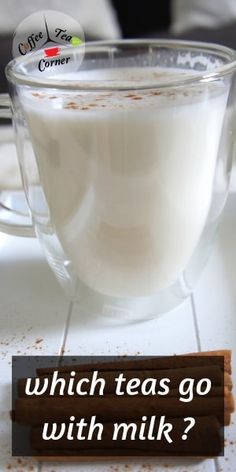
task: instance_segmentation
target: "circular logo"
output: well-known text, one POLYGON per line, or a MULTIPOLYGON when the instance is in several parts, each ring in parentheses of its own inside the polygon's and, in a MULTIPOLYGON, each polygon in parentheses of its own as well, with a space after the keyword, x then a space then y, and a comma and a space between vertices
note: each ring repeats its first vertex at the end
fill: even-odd
POLYGON ((83 60, 85 45, 84 33, 80 24, 73 18, 61 12, 51 10, 48 10, 35 13, 24 19, 18 26, 13 37, 12 53, 13 57, 24 56, 35 51, 42 50, 42 56, 38 68, 39 72, 49 72, 51 67, 55 68, 55 65, 65 68, 67 72, 77 69, 83 60), (61 49, 61 45, 73 48, 77 48, 78 52, 76 55, 76 65, 75 60, 68 61, 60 60, 61 49))

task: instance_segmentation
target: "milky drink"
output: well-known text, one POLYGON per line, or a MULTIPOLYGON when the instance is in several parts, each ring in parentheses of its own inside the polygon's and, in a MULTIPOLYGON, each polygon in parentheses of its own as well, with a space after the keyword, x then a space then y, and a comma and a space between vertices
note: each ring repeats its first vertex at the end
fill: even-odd
MULTIPOLYGON (((143 296, 157 293, 173 284, 185 268, 195 249, 205 225, 210 205, 215 168, 227 97, 227 93, 223 83, 208 85, 166 89, 162 92, 155 88, 140 92, 115 91, 109 92, 62 92, 54 94, 48 91, 36 93, 28 91, 23 96, 24 110, 31 134, 41 179, 51 216, 59 239, 79 278, 90 287, 99 292, 113 296, 143 296)), ((158 73, 169 79, 179 72, 152 71, 148 74, 156 81, 158 73)), ((128 78, 137 77, 139 72, 127 68, 124 72, 128 78)), ((96 78, 102 80, 108 72, 103 70, 96 78)), ((94 72, 88 72, 86 78, 94 78, 94 72)))

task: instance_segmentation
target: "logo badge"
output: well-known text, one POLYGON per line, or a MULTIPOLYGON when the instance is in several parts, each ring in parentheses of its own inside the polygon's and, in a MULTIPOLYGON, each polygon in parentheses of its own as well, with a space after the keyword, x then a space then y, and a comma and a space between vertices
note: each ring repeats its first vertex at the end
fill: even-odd
MULTIPOLYGON (((12 53, 14 57, 24 56, 35 51, 42 50, 42 57, 38 69, 41 72, 51 73, 54 68, 59 66, 67 69, 67 72, 78 70, 79 65, 82 63, 84 55, 85 45, 84 33, 80 24, 70 16, 58 11, 48 10, 37 12, 24 19, 18 26, 13 37, 12 53), (59 60, 55 60, 50 63, 50 59, 60 57, 62 50, 61 46, 67 46, 71 48, 76 49, 68 60, 59 60)), ((57 72, 54 69, 53 73, 57 72)))

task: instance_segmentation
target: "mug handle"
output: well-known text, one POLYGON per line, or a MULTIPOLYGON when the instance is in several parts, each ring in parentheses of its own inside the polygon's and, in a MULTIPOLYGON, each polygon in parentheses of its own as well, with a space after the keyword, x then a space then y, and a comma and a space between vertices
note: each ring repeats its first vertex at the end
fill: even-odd
MULTIPOLYGON (((1 189, 0 191, 0 231, 12 235, 26 237, 35 237, 35 234, 31 218, 29 211, 26 213, 19 211, 14 210, 9 206, 1 201, 1 189)), ((12 119, 11 106, 11 102, 9 94, 0 94, 0 119, 12 119)), ((28 207, 26 199, 24 194, 24 204, 28 207)))

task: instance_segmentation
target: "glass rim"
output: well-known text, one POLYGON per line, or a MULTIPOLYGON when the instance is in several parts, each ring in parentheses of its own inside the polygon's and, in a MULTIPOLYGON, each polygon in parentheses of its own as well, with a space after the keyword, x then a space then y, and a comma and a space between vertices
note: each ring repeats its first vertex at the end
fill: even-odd
MULTIPOLYGON (((191 74, 186 73, 184 76, 173 77, 173 81, 157 80, 133 80, 127 81, 121 79, 115 80, 107 79, 103 79, 99 82, 95 80, 81 80, 63 79, 63 73, 57 77, 47 76, 41 77, 29 74, 25 68, 24 72, 18 70, 20 66, 25 66, 42 57, 42 49, 36 52, 32 52, 22 57, 15 58, 9 62, 5 69, 5 73, 8 81, 18 85, 26 85, 34 87, 43 88, 62 89, 84 91, 110 91, 119 90, 124 91, 148 89, 164 89, 214 81, 226 75, 229 75, 236 71, 236 51, 228 47, 218 44, 186 40, 164 39, 123 39, 119 40, 109 40, 89 42, 85 44, 85 51, 92 53, 101 52, 104 48, 108 51, 112 48, 137 46, 164 47, 171 49, 185 48, 191 51, 196 51, 214 54, 229 61, 225 64, 221 65, 212 70, 194 74, 191 70, 191 74)), ((60 46, 62 57, 65 57, 69 54, 79 52, 79 47, 60 46)))

